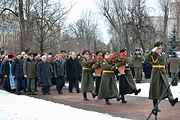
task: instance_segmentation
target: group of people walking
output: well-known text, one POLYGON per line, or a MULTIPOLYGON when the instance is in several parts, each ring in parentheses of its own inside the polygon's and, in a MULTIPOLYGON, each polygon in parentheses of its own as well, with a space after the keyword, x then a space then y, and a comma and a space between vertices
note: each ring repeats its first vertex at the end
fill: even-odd
MULTIPOLYGON (((15 80, 16 94, 20 95, 21 85, 24 82, 23 88, 25 88, 25 79, 27 82, 27 84, 29 95, 38 95, 34 92, 36 91, 37 83, 41 83, 42 91, 42 95, 50 94, 50 87, 52 84, 52 79, 56 80, 56 88, 59 94, 63 94, 62 90, 67 78, 69 82, 69 93, 73 93, 73 88, 75 88, 77 93, 82 92, 84 101, 89 101, 87 94, 87 91, 91 93, 93 98, 98 97, 98 99, 105 99, 105 103, 108 105, 112 105, 109 100, 115 97, 117 101, 122 101, 122 103, 128 103, 125 99, 125 95, 134 93, 136 95, 141 92, 141 89, 138 89, 133 79, 133 75, 131 69, 130 64, 125 64, 124 73, 119 73, 119 66, 114 67, 114 60, 120 58, 115 58, 114 57, 112 61, 112 55, 109 50, 98 50, 95 55, 90 57, 90 51, 86 48, 82 53, 81 57, 76 56, 75 52, 71 51, 69 57, 65 55, 65 51, 61 51, 60 53, 56 54, 56 57, 53 57, 52 54, 46 55, 47 54, 42 55, 41 60, 39 55, 30 53, 27 55, 18 54, 14 59, 12 59, 13 55, 8 55, 2 63, 1 66, 1 73, 4 78, 3 81, 3 88, 8 91, 12 90, 11 89, 10 81, 15 80), (81 75, 81 89, 79 88, 79 84, 78 80, 81 75), (117 76, 119 83, 119 87, 117 87, 115 76, 117 76), (95 72, 95 81, 94 83, 93 72, 95 72)), ((131 59, 134 60, 134 67, 136 79, 136 83, 140 83, 142 74, 142 61, 145 60, 146 62, 151 63, 152 70, 149 94, 149 99, 153 99, 153 105, 155 105, 162 94, 169 84, 168 79, 166 67, 166 57, 162 53, 162 48, 163 42, 159 41, 154 44, 154 48, 147 54, 145 58, 140 54, 139 49, 136 49, 136 53, 132 57, 131 59)), ((173 106, 178 102, 178 98, 173 98, 170 87, 164 97, 165 98, 167 97, 172 106, 173 106)), ((122 48, 119 52, 115 53, 115 55, 124 56, 124 54, 127 58, 126 48, 122 48)))

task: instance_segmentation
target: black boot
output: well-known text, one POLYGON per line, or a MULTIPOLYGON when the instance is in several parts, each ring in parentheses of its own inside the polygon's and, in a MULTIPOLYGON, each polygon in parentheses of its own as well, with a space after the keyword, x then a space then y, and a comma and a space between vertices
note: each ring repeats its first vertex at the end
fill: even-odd
POLYGON ((178 102, 178 98, 175 98, 174 100, 173 96, 168 93, 168 99, 171 104, 171 106, 173 106, 178 102))
POLYGON ((141 89, 137 89, 139 90, 135 89, 134 92, 135 95, 139 95, 137 94, 141 92, 141 89))
MULTIPOLYGON (((155 106, 158 101, 159 100, 155 99, 153 101, 153 105, 155 108, 155 106)), ((158 108, 158 107, 157 105, 157 111, 160 112, 162 111, 158 108)))
POLYGON ((119 94, 118 92, 116 96, 117 101, 120 101, 122 99, 119 94))
POLYGON ((111 105, 112 104, 108 101, 110 100, 106 98, 105 100, 107 105, 111 105))
POLYGON ((127 101, 125 99, 124 95, 121 95, 122 101, 122 103, 127 103, 127 101))
POLYGON ((87 95, 86 92, 83 92, 84 101, 89 101, 89 99, 87 99, 87 95))
POLYGON ((95 91, 91 91, 92 97, 95 98, 96 96, 96 95, 95 91))

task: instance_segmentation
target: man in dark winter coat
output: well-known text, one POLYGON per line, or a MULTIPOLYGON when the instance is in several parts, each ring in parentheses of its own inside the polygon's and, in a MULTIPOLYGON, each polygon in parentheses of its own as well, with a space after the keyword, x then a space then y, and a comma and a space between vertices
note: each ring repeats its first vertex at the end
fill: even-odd
POLYGON ((57 89, 59 94, 63 94, 62 89, 64 85, 65 81, 65 61, 66 60, 62 59, 62 56, 60 52, 58 55, 58 57, 54 62, 53 66, 53 70, 56 81, 56 89, 57 89))
POLYGON ((46 92, 48 94, 52 94, 50 93, 51 79, 51 71, 50 62, 48 62, 46 56, 42 56, 42 60, 43 61, 39 62, 38 67, 38 77, 40 80, 41 82, 42 80, 42 91, 43 95, 46 95, 46 92))
POLYGON ((73 93, 72 88, 73 90, 73 85, 76 89, 77 93, 78 93, 80 92, 79 87, 78 79, 80 74, 80 65, 79 61, 76 57, 75 52, 72 51, 70 55, 70 59, 67 60, 66 64, 67 76, 69 80, 69 92, 72 93, 73 93))
POLYGON ((12 61, 11 72, 13 77, 15 81, 16 89, 16 94, 19 95, 20 95, 20 91, 19 93, 20 87, 22 87, 23 72, 23 59, 22 61, 21 56, 19 53, 16 58, 12 61))

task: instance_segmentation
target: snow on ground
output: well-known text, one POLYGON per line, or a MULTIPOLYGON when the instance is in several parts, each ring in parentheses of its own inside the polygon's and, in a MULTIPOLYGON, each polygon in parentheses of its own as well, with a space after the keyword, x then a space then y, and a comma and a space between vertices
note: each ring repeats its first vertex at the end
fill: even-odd
MULTIPOLYGON (((136 83, 137 90, 139 88, 141 88, 141 92, 137 95, 139 97, 148 97, 149 95, 149 91, 150 83, 136 83)), ((178 101, 180 101, 180 83, 178 83, 178 86, 170 86, 170 88, 174 98, 177 98, 178 96, 178 101)), ((130 94, 130 96, 135 96, 134 94, 130 94)))
POLYGON ((81 120, 85 119, 88 120, 128 120, 123 118, 117 117, 113 117, 108 114, 104 114, 96 112, 88 111, 71 107, 69 106, 51 102, 39 99, 33 98, 28 96, 20 95, 19 96, 14 94, 13 94, 0 90, 0 120, 57 120, 62 118, 66 119, 81 120))
MULTIPOLYGON (((80 120, 84 119, 89 120, 95 119, 93 120, 125 120, 124 118, 114 117, 113 117, 108 114, 104 114, 96 112, 88 111, 71 107, 69 106, 51 102, 39 99, 38 99, 23 95, 17 95, 9 93, 5 91, 0 90, 0 120, 56 120, 62 118, 73 118, 73 120, 80 120)), ((148 97, 150 84, 148 83, 140 83, 136 84, 137 88, 141 88, 141 92, 138 95, 138 97, 148 97)), ((171 86, 171 90, 173 94, 174 98, 178 97, 180 102, 180 84, 179 82, 178 86, 171 86)), ((134 94, 129 95, 134 97, 134 94)), ((118 83, 117 86, 119 86, 118 83)))

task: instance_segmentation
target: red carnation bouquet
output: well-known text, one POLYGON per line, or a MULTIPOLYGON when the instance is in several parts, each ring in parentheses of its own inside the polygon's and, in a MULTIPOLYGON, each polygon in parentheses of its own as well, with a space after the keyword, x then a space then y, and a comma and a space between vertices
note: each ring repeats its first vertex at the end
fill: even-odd
POLYGON ((95 62, 91 68, 94 69, 102 68, 101 67, 101 62, 103 59, 102 55, 100 56, 95 56, 95 58, 91 60, 95 62))
MULTIPOLYGON (((85 66, 83 67, 87 68, 91 68, 93 65, 95 61, 96 60, 88 58, 88 62, 90 62, 92 63, 85 66)), ((84 59, 83 57, 82 62, 85 61, 85 57, 84 59)))
POLYGON ((116 68, 117 66, 119 71, 120 72, 119 68, 120 70, 120 68, 124 68, 125 70, 125 65, 128 64, 130 64, 132 61, 130 57, 127 57, 129 56, 123 53, 115 52, 117 53, 113 53, 113 55, 111 59, 109 60, 112 61, 113 68, 112 69, 116 68))

